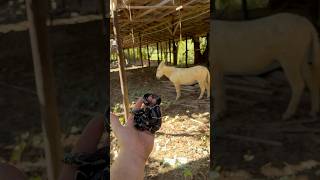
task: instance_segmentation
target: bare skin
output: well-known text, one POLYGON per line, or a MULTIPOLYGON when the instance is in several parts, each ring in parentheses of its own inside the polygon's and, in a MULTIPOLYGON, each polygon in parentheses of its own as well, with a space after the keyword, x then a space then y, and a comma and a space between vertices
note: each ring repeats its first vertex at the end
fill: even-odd
MULTIPOLYGON (((83 131, 77 143, 74 148, 73 147, 72 153, 93 153, 97 150, 97 146, 102 135, 104 130, 104 118, 102 115, 92 120, 88 123, 86 127, 83 131)), ((77 167, 66 164, 64 164, 62 168, 59 180, 70 180, 74 179, 74 177, 77 167)))
MULTIPOLYGON (((113 114, 110 114, 111 127, 115 135, 118 140, 120 148, 120 153, 115 161, 112 165, 110 174, 111 180, 124 180, 128 179, 133 180, 142 180, 144 176, 144 172, 145 164, 153 148, 154 144, 154 135, 146 131, 139 131, 134 128, 133 119, 133 115, 130 115, 126 125, 124 126, 121 125, 118 117, 113 114)), ((140 98, 135 105, 135 109, 140 109, 144 101, 140 98)))

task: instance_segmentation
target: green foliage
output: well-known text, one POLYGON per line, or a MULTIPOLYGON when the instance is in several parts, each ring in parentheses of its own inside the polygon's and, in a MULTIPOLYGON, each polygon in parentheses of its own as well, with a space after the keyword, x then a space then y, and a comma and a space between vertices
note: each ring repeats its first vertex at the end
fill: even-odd
POLYGON ((119 120, 122 125, 126 124, 125 123, 125 119, 124 115, 120 115, 122 116, 119 116, 119 120))
MULTIPOLYGON (((171 60, 173 63, 173 48, 171 45, 171 55, 169 52, 169 45, 164 43, 162 45, 163 52, 162 53, 162 59, 161 56, 161 46, 159 42, 159 51, 158 53, 157 50, 157 44, 149 44, 149 52, 150 60, 153 61, 157 61, 158 59, 158 54, 159 52, 159 59, 170 61, 170 54, 171 56, 171 60), (165 48, 167 45, 167 55, 166 55, 165 51, 166 52, 165 48)), ((178 53, 177 57, 178 61, 178 65, 185 65, 186 51, 186 42, 187 41, 184 40, 176 42, 178 53)), ((141 48, 137 47, 135 49, 131 48, 125 50, 124 53, 125 57, 132 63, 135 58, 136 62, 140 62, 140 49, 141 48)), ((188 61, 187 59, 188 64, 193 64, 194 62, 194 44, 192 39, 188 39, 187 43, 188 45, 188 61)), ((206 37, 200 37, 200 48, 202 54, 205 50, 207 43, 206 37)), ((147 60, 148 59, 147 48, 148 47, 144 46, 142 48, 142 56, 143 60, 147 60)), ((111 57, 111 61, 117 59, 116 54, 112 53, 110 59, 111 57)))
POLYGON ((19 136, 21 137, 16 138, 16 142, 17 142, 12 153, 11 152, 10 162, 20 162, 22 157, 22 155, 27 145, 28 137, 29 139, 30 134, 31 133, 27 132, 21 135, 19 136))
POLYGON ((201 54, 203 54, 207 45, 207 41, 206 37, 200 37, 200 50, 201 54))
POLYGON ((118 113, 122 112, 122 108, 120 103, 118 103, 113 106, 115 107, 112 107, 112 112, 117 113, 118 113))
POLYGON ((193 175, 191 170, 189 169, 191 168, 186 167, 183 169, 183 173, 184 177, 192 177, 193 175))

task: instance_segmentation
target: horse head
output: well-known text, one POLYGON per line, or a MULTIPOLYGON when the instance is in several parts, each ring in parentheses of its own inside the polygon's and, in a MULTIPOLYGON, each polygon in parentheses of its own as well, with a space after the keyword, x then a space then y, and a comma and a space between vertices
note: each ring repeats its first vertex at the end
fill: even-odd
POLYGON ((158 66, 156 74, 157 79, 159 79, 164 75, 163 70, 164 65, 165 67, 165 63, 163 60, 158 66))

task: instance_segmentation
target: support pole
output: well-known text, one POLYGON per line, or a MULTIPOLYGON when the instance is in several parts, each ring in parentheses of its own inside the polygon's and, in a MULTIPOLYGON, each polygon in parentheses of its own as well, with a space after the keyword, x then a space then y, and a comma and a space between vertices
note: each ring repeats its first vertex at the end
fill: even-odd
POLYGON ((186 65, 187 68, 188 66, 188 50, 187 39, 187 35, 186 37, 186 44, 185 42, 186 46, 186 48, 185 46, 186 50, 185 53, 186 57, 185 61, 186 65))
POLYGON ((48 12, 48 0, 26 0, 27 11, 27 15, 29 23, 29 31, 34 67, 37 92, 41 113, 41 121, 45 147, 46 167, 49 180, 54 180, 58 179, 61 165, 62 155, 62 151, 60 135, 60 122, 58 117, 58 113, 56 99, 56 95, 54 79, 54 75, 52 67, 52 60, 49 54, 48 36, 46 23, 48 12))
POLYGON ((178 59, 177 61, 178 57, 177 59, 178 55, 177 57, 178 53, 178 48, 175 43, 174 38, 172 44, 173 42, 172 46, 173 44, 173 64, 176 65, 177 65, 178 59))
POLYGON ((158 65, 160 64, 159 53, 159 43, 157 41, 157 53, 158 65))
POLYGON ((163 60, 163 55, 162 42, 160 42, 160 58, 162 62, 163 60))
POLYGON ((168 62, 168 46, 166 41, 165 44, 165 61, 168 62))
POLYGON ((139 46, 140 52, 140 56, 141 66, 143 69, 143 63, 142 50, 142 38, 140 33, 139 32, 140 44, 140 48, 139 46))
POLYGON ((242 0, 242 8, 244 19, 247 20, 249 19, 248 15, 247 0, 242 0))
POLYGON ((169 38, 169 53, 170 65, 172 63, 171 58, 172 54, 171 53, 171 42, 169 38))
POLYGON ((124 107, 125 119, 127 120, 129 116, 129 101, 128 94, 127 79, 125 69, 124 58, 122 46, 122 39, 120 35, 119 33, 118 35, 119 30, 118 15, 116 6, 113 11, 113 32, 114 30, 115 39, 117 43, 117 53, 119 57, 118 58, 119 69, 120 81, 121 88, 123 99, 124 107))
POLYGON ((150 61, 149 48, 148 43, 147 45, 147 49, 148 63, 149 68, 151 65, 150 66, 150 61))

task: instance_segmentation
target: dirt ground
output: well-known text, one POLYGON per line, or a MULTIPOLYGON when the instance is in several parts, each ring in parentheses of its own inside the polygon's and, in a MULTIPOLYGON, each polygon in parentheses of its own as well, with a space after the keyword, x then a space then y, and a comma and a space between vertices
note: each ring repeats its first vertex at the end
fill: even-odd
MULTIPOLYGON (((174 88, 170 81, 165 77, 158 81, 155 76, 156 67, 135 69, 127 70, 128 83, 130 102, 148 92, 152 92, 160 95, 162 99, 162 107, 163 123, 160 130, 156 134, 155 141, 155 145, 147 164, 145 175, 147 179, 207 179, 209 168, 209 135, 210 131, 209 126, 209 99, 197 100, 200 92, 199 86, 183 87, 181 99, 175 102, 176 93, 174 88)), ((118 107, 122 100, 118 72, 110 72, 110 79, 111 88, 110 97, 111 107, 118 107)), ((111 155, 113 159, 116 156, 118 149, 115 138, 111 144, 111 155)), ((117 112, 122 112, 118 110, 112 109, 117 112)))
POLYGON ((212 177, 220 177, 221 180, 227 175, 231 180, 233 175, 237 179, 252 179, 256 178, 265 179, 297 179, 301 178, 308 179, 320 179, 320 153, 320 117, 313 118, 308 114, 310 110, 310 97, 307 91, 303 94, 296 116, 289 120, 285 121, 281 119, 282 113, 286 110, 291 94, 291 90, 287 81, 282 71, 278 70, 259 77, 226 77, 228 100, 228 113, 225 119, 214 121, 214 139, 212 153, 214 153, 214 167, 210 169, 212 177), (303 166, 295 169, 290 166, 303 166), (244 178, 249 174, 251 178, 244 178), (237 173, 243 174, 237 177, 237 173))
MULTIPOLYGON (((53 27, 49 29, 49 36, 54 69, 55 79, 57 90, 59 115, 62 128, 62 137, 66 152, 69 151, 73 144, 77 140, 82 129, 87 122, 98 113, 103 113, 106 105, 106 78, 107 72, 104 68, 106 65, 102 47, 103 39, 100 35, 102 27, 100 23, 96 22, 88 23, 53 27)), ((32 57, 28 31, 21 32, 12 32, 5 34, 0 34, 0 104, 1 114, 0 129, 0 156, 1 162, 9 162, 15 165, 24 171, 30 178, 37 177, 45 178, 45 170, 43 145, 43 141, 41 133, 41 121, 38 100, 36 94, 32 57)))

